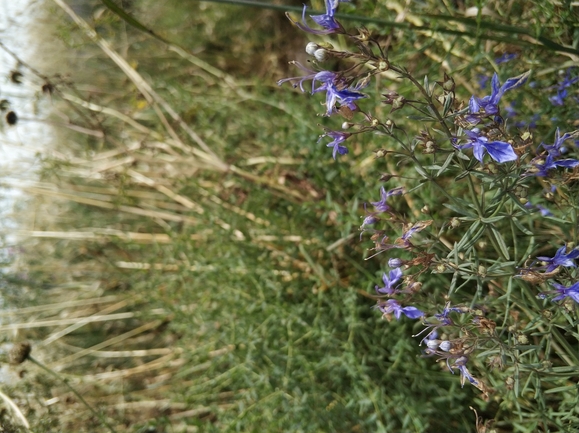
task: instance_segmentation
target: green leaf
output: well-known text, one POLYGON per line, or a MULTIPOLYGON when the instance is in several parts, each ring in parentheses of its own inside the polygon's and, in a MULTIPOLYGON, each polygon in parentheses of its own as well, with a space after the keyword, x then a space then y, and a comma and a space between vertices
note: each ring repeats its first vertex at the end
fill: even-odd
POLYGON ((456 213, 462 215, 472 218, 472 220, 477 220, 478 218, 476 214, 462 208, 459 208, 451 204, 447 203, 443 203, 443 206, 450 209, 456 213))
POLYGON ((426 91, 428 95, 428 96, 432 96, 432 94, 429 83, 428 76, 425 75, 424 80, 423 86, 426 91))
POLYGON ((471 225, 458 244, 457 243, 456 250, 459 251, 467 251, 481 237, 485 230, 485 226, 481 222, 477 220, 471 225))
POLYGON ((447 94, 445 100, 443 107, 443 117, 446 117, 452 106, 453 101, 454 103, 454 98, 451 94, 447 94))
POLYGON ((406 117, 408 118, 407 119, 419 121, 433 122, 438 120, 434 117, 428 117, 417 115, 410 115, 406 117))
POLYGON ((484 223, 488 224, 492 224, 501 220, 505 218, 505 216, 504 215, 500 215, 498 216, 486 218, 481 218, 481 221, 484 223))
POLYGON ((419 165, 415 165, 414 168, 418 174, 419 174, 426 179, 430 179, 430 177, 428 173, 421 167, 419 165))
POLYGON ((453 159, 454 155, 454 153, 450 153, 452 154, 449 154, 446 160, 442 166, 436 174, 435 177, 439 177, 447 168, 453 159))
POLYGON ((547 390, 544 391, 545 394, 550 394, 562 392, 567 391, 577 390, 579 385, 575 384, 574 385, 570 385, 562 386, 554 388, 547 390))
POLYGON ((500 232, 493 226, 487 226, 491 228, 490 229, 493 236, 496 241, 499 248, 504 257, 508 260, 510 260, 510 256, 508 250, 508 248, 500 232))

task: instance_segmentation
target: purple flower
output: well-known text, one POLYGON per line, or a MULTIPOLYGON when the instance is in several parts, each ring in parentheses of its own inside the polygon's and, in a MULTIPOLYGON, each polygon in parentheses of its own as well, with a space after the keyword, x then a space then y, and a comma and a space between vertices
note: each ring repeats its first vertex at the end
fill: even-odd
POLYGON ((416 319, 421 317, 425 314, 416 308, 411 306, 407 307, 401 307, 397 301, 393 299, 388 300, 380 303, 376 306, 382 311, 383 314, 393 314, 397 320, 401 317, 401 313, 412 319, 416 319))
POLYGON ((402 259, 398 258, 390 258, 388 261, 388 266, 392 268, 398 268, 404 265, 404 261, 402 259))
POLYGON ((351 136, 351 133, 335 131, 327 131, 319 138, 318 143, 323 137, 328 136, 334 140, 327 144, 327 147, 333 147, 333 151, 332 155, 335 160, 337 154, 344 155, 348 153, 348 149, 344 146, 340 145, 351 136))
POLYGON ((344 30, 340 23, 335 20, 334 15, 339 3, 339 0, 325 0, 326 9, 326 13, 321 15, 310 15, 310 16, 314 22, 323 28, 323 30, 315 30, 306 23, 306 14, 307 6, 304 5, 302 16, 302 23, 293 21, 290 16, 286 14, 288 17, 297 27, 306 32, 319 35, 325 35, 335 33, 344 33, 344 30))
POLYGON ((575 302, 579 303, 579 282, 578 282, 569 287, 566 287, 560 284, 552 283, 555 288, 558 295, 551 300, 553 301, 558 301, 563 299, 569 297, 575 301, 575 302))
POLYGON ((518 158, 511 145, 508 143, 500 141, 489 141, 488 138, 479 134, 479 130, 476 128, 471 131, 466 130, 465 133, 469 138, 469 142, 465 144, 455 146, 459 149, 473 148, 473 155, 482 165, 485 152, 488 152, 492 159, 499 163, 502 163, 515 160, 518 158))
POLYGON ((369 213, 364 219, 362 224, 360 228, 363 229, 367 226, 370 225, 372 225, 380 221, 380 218, 375 215, 374 213, 369 213))
POLYGON ((337 74, 329 71, 321 71, 317 72, 305 66, 298 62, 293 61, 289 63, 296 66, 304 71, 308 73, 308 74, 302 77, 292 77, 283 79, 278 81, 277 84, 280 85, 286 82, 291 81, 289 82, 298 80, 298 82, 292 85, 294 88, 299 87, 302 92, 306 92, 303 87, 303 83, 308 80, 312 80, 312 95, 315 90, 315 82, 318 81, 325 82, 333 80, 337 78, 337 74))
POLYGON ((477 80, 480 88, 484 90, 485 89, 487 88, 489 77, 483 74, 478 74, 477 76, 477 80))
POLYGON ((533 175, 540 177, 549 177, 549 170, 555 169, 556 167, 573 168, 579 165, 579 160, 574 159, 556 160, 552 154, 549 154, 544 161, 540 159, 536 162, 534 162, 534 168, 528 174, 533 175), (544 162, 542 164, 539 162, 544 162))
POLYGON ((346 106, 352 110, 356 110, 357 108, 355 101, 368 97, 366 95, 356 91, 355 88, 346 88, 339 90, 335 79, 334 82, 327 82, 315 89, 313 93, 316 93, 322 91, 326 91, 326 102, 325 104, 327 109, 326 116, 330 116, 334 112, 334 108, 337 101, 342 105, 346 106))
POLYGON ((387 212, 391 209, 389 205, 386 204, 388 197, 395 195, 400 195, 404 193, 404 187, 399 187, 395 188, 387 192, 383 186, 380 190, 381 196, 381 200, 376 202, 371 202, 377 212, 387 212))
POLYGON ((533 205, 529 200, 524 206, 525 208, 530 209, 535 209, 540 211, 541 216, 545 217, 549 216, 553 216, 553 214, 550 210, 545 207, 541 205, 533 205))
POLYGON ((425 332, 429 331, 420 344, 422 344, 425 340, 430 339, 437 338, 436 336, 438 332, 437 330, 442 327, 454 325, 454 323, 450 317, 448 317, 451 312, 457 312, 461 314, 469 312, 469 309, 466 307, 450 307, 450 302, 446 304, 446 305, 442 313, 434 315, 434 317, 439 323, 424 323, 426 328, 417 334, 412 336, 415 337, 421 335, 425 332), (432 335, 436 335, 433 338, 432 335))
POLYGON ((424 221, 418 221, 408 228, 405 228, 405 232, 402 236, 401 238, 406 244, 410 238, 416 233, 420 232, 431 225, 433 221, 434 220, 426 220, 424 221))
POLYGON ((506 63, 513 59, 517 57, 517 54, 515 53, 506 53, 501 56, 495 59, 496 66, 503 63, 506 63))
POLYGON ((558 157, 565 153, 566 149, 563 145, 564 142, 571 138, 577 137, 579 131, 574 131, 570 133, 566 133, 561 136, 559 128, 557 128, 555 137, 555 141, 553 145, 546 145, 542 142, 541 145, 548 153, 554 157, 558 157))
POLYGON ((312 94, 322 92, 326 92, 326 116, 330 116, 334 111, 337 102, 353 110, 358 108, 354 102, 368 96, 359 92, 363 85, 351 86, 346 78, 339 74, 329 71, 322 71, 316 72, 311 69, 304 66, 298 62, 292 62, 297 66, 308 73, 305 77, 293 77, 280 80, 276 83, 279 85, 289 81, 298 81, 293 84, 294 88, 299 87, 302 92, 306 92, 302 84, 308 80, 312 80, 312 94), (316 82, 322 83, 316 88, 316 82))
POLYGON ((545 262, 547 267, 545 271, 548 273, 554 270, 559 266, 568 267, 578 267, 573 260, 579 257, 579 249, 575 249, 571 250, 567 255, 566 252, 566 246, 562 246, 562 247, 558 249, 554 257, 551 258, 543 256, 537 257, 538 260, 545 262))
POLYGON ((380 287, 376 285, 375 288, 376 292, 380 294, 392 295, 396 292, 396 288, 403 275, 401 268, 395 268, 388 273, 390 274, 383 273, 382 279, 385 287, 380 287))
MULTIPOLYGON (((462 356, 455 360, 454 365, 456 367, 459 369, 461 376, 461 387, 463 387, 466 379, 475 386, 479 387, 479 382, 472 375, 469 371, 466 366, 468 359, 466 356, 462 356)), ((453 372, 451 368, 451 370, 454 375, 454 370, 453 372)))
POLYGON ((556 106, 560 106, 564 105, 564 100, 568 95, 567 88, 578 81, 579 81, 579 77, 571 78, 571 68, 568 68, 564 80, 556 87, 557 91, 556 95, 549 97, 551 103, 556 106))
POLYGON ((491 94, 482 98, 479 98, 473 95, 469 102, 469 115, 466 117, 469 122, 476 124, 480 122, 480 117, 485 117, 498 115, 500 110, 499 111, 498 103, 506 91, 519 87, 525 83, 530 73, 530 71, 519 76, 508 79, 503 85, 499 87, 499 80, 498 76, 495 72, 491 81, 491 94))

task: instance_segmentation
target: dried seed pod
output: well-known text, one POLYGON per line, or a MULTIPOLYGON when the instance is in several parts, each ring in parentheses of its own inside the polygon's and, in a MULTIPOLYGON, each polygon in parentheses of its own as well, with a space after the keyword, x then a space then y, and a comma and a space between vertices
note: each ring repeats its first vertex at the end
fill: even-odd
POLYGON ((19 343, 15 344, 8 354, 9 362, 12 365, 18 365, 22 363, 27 360, 31 352, 31 345, 27 342, 19 343))

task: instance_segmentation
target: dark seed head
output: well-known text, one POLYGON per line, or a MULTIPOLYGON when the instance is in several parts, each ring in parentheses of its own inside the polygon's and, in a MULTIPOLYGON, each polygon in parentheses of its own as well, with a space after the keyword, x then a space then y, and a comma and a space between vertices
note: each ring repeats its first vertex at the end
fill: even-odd
POLYGON ((6 120, 9 125, 14 125, 17 123, 18 119, 18 118, 15 112, 13 111, 9 111, 6 115, 6 120))
POLYGON ((14 345, 14 346, 10 351, 8 356, 9 358, 9 363, 13 365, 18 365, 24 362, 29 356, 31 352, 31 347, 29 343, 25 342, 23 343, 19 343, 14 345))

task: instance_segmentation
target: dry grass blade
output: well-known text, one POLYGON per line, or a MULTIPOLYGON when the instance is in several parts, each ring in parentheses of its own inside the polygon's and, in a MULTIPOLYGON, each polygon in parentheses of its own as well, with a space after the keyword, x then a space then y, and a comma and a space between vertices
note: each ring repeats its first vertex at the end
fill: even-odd
POLYGON ((91 27, 81 18, 62 0, 54 0, 55 3, 65 11, 86 34, 89 38, 95 42, 119 67, 136 86, 142 94, 153 107, 161 120, 175 140, 180 141, 156 105, 156 103, 160 104, 163 108, 190 136, 207 154, 212 156, 214 162, 220 164, 226 171, 227 165, 221 161, 213 151, 209 147, 181 118, 164 99, 159 96, 153 89, 146 80, 143 79, 140 74, 131 67, 128 62, 112 49, 107 42, 98 35, 95 30, 91 27))
POLYGON ((135 375, 166 367, 174 368, 179 367, 186 362, 184 359, 174 359, 175 355, 180 352, 176 349, 175 351, 148 363, 127 369, 108 372, 99 373, 92 375, 88 375, 82 376, 88 380, 110 380, 129 377, 135 375))
POLYGON ((128 312, 114 314, 90 316, 83 318, 79 318, 59 319, 18 323, 0 326, 0 332, 15 331, 15 330, 47 327, 77 324, 80 322, 83 324, 115 320, 127 319, 132 318, 137 316, 138 313, 128 312))
MULTIPOLYGON (((39 347, 45 346, 74 331, 78 329, 87 324, 88 323, 81 320, 80 322, 69 326, 64 329, 52 334, 47 338, 38 344, 39 347)), ((122 308, 126 307, 128 304, 128 300, 123 300, 121 301, 109 306, 93 315, 96 316, 100 316, 105 315, 122 308)))
POLYGON ((15 418, 17 418, 22 424, 26 429, 30 429, 30 426, 26 418, 16 404, 6 395, 2 392, 0 390, 0 398, 2 398, 7 405, 12 411, 14 414, 15 418))
POLYGON ((108 296, 100 298, 95 298, 73 301, 68 301, 31 307, 26 307, 14 310, 0 310, 0 316, 25 314, 28 315, 32 313, 54 310, 61 310, 72 307, 93 306, 102 303, 114 302, 118 300, 118 296, 108 296))
POLYGON ((52 367, 61 369, 65 367, 69 364, 81 358, 101 349, 121 342, 157 327, 163 323, 162 321, 153 321, 125 333, 109 339, 105 341, 86 349, 81 350, 76 353, 60 359, 58 363, 54 363, 52 367))
POLYGON ((111 202, 84 197, 77 194, 72 194, 61 192, 57 190, 34 188, 36 187, 23 187, 22 189, 32 194, 47 195, 93 206, 109 209, 113 209, 137 215, 146 216, 152 218, 158 218, 162 220, 165 220, 184 223, 194 225, 198 224, 198 220, 185 216, 153 210, 147 210, 136 207, 123 205, 117 205, 111 202))

